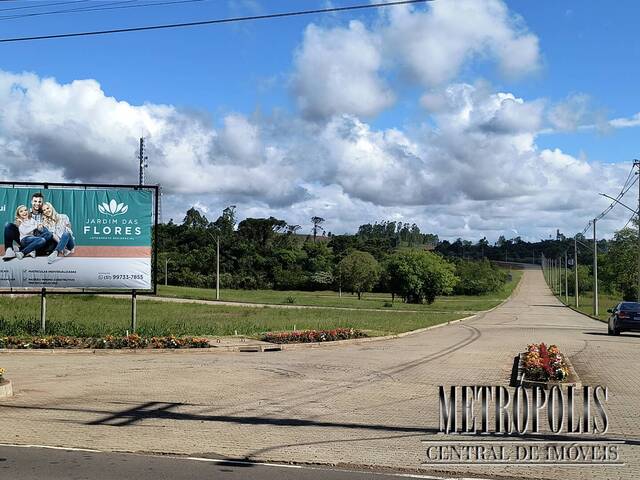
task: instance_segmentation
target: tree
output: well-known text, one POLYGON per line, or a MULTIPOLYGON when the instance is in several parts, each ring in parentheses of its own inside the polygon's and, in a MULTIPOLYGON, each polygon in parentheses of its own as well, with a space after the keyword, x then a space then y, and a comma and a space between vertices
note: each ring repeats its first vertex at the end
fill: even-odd
POLYGON ((507 280, 507 274, 504 270, 492 265, 487 259, 480 261, 462 261, 457 263, 456 268, 456 274, 460 279, 454 290, 455 294, 466 295, 479 295, 495 291, 504 285, 507 280))
POLYGON ((346 290, 357 294, 360 300, 362 292, 370 292, 378 280, 380 273, 380 268, 378 263, 372 255, 366 252, 354 251, 340 261, 338 268, 342 286, 346 290))
POLYGON ((316 239, 318 231, 322 231, 324 233, 325 230, 323 229, 322 225, 325 221, 325 219, 321 217, 317 216, 312 216, 311 220, 313 224, 313 240, 315 244, 316 240, 316 239))
POLYGON ((239 223, 238 228, 238 234, 241 238, 257 245, 260 249, 265 250, 276 234, 286 231, 287 225, 285 221, 277 219, 272 216, 267 219, 263 218, 247 218, 239 223))
POLYGON ((213 226, 219 235, 224 238, 231 238, 233 234, 235 226, 236 220, 235 212, 236 206, 232 205, 224 209, 222 214, 213 224, 213 226))
POLYGON ((451 293, 458 280, 454 273, 455 266, 438 255, 424 251, 408 250, 393 254, 385 264, 386 268, 385 277, 387 287, 391 289, 391 293, 400 295, 406 303, 421 303, 425 301, 430 304, 435 300, 436 296, 451 293))
POLYGON ((206 228, 209 222, 206 217, 199 212, 195 207, 191 207, 186 213, 183 223, 184 226, 190 228, 206 228))
POLYGON ((610 243, 608 254, 599 257, 599 262, 603 271, 600 280, 612 286, 622 294, 625 300, 633 300, 637 299, 638 279, 638 241, 637 230, 630 228, 625 228, 616 232, 613 239, 610 243))

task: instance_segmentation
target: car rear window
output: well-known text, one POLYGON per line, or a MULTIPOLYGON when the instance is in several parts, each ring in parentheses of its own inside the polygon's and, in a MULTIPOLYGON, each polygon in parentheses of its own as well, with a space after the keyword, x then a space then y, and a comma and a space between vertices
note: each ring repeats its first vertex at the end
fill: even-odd
POLYGON ((640 303, 633 302, 630 302, 626 303, 622 303, 621 306, 621 310, 626 311, 640 311, 640 303))

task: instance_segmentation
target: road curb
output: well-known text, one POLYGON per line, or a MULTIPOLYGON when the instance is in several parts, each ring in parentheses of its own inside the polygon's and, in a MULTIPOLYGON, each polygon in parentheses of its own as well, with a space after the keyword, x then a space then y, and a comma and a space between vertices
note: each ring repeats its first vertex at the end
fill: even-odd
POLYGON ((587 314, 576 309, 575 307, 568 305, 565 304, 566 306, 575 312, 587 317, 600 323, 607 323, 607 321, 596 317, 589 314, 587 314))

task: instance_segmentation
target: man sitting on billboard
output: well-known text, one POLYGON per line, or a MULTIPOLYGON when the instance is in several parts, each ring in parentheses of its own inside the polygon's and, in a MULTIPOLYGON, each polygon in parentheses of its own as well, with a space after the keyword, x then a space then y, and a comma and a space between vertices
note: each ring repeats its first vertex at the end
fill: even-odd
MULTIPOLYGON (((18 226, 14 223, 6 223, 4 230, 4 238, 5 254, 2 260, 7 261, 16 258, 16 253, 20 251, 20 232, 18 226)), ((44 198, 41 192, 32 194, 30 216, 39 226, 43 224, 43 210, 44 198)), ((37 249, 37 253, 45 253, 56 245, 50 234, 46 239, 47 243, 37 249)))

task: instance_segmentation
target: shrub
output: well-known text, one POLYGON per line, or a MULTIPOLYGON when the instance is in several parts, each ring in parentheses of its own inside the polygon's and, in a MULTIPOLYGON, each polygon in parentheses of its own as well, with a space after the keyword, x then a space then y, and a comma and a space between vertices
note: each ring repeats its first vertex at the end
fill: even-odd
POLYGON ((495 266, 485 259, 481 261, 460 261, 456 266, 456 274, 460 279, 454 289, 454 293, 460 295, 480 295, 495 291, 502 287, 507 281, 508 275, 506 271, 495 266))
POLYGON ((454 265, 450 263, 438 255, 430 252, 415 250, 407 250, 393 254, 385 263, 384 284, 394 296, 399 294, 406 303, 432 303, 438 295, 450 294, 457 281, 457 277, 454 274, 454 265))

